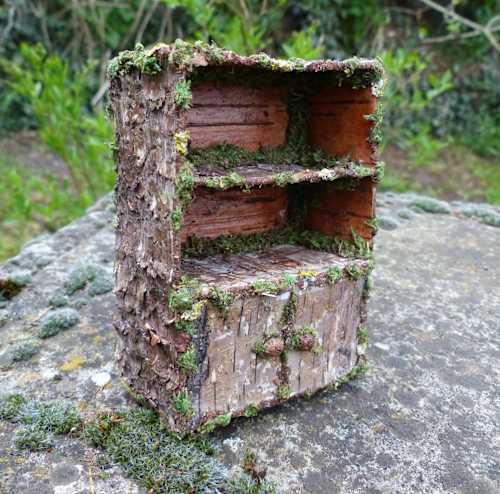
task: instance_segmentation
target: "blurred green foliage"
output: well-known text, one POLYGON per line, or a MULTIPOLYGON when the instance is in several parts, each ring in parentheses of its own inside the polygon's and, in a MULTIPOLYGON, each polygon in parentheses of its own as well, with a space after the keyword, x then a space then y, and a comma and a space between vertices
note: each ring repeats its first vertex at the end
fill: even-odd
MULTIPOLYGON (((416 186, 411 173, 431 173, 436 180, 451 167, 444 163, 447 156, 457 160, 473 189, 483 189, 481 197, 500 203, 500 175, 498 171, 500 155, 500 54, 486 36, 461 22, 460 16, 487 28, 495 41, 500 40, 500 9, 497 0, 454 0, 445 6, 458 16, 444 14, 426 6, 421 0, 160 0, 132 0, 101 2, 53 0, 5 0, 0 6, 0 136, 21 129, 35 129, 43 142, 66 163, 68 173, 64 177, 34 176, 5 157, 0 160, 0 224, 11 232, 0 239, 0 257, 13 253, 21 242, 37 231, 54 229, 82 213, 94 200, 112 187, 114 172, 108 145, 113 136, 102 109, 107 104, 105 68, 109 58, 139 42, 147 46, 159 41, 170 42, 177 38, 212 41, 242 54, 249 54, 263 50, 273 55, 311 59, 323 57, 380 56, 386 66, 384 147, 388 152, 395 148, 405 153, 405 174, 390 165, 383 186, 402 191, 416 186)), ((464 176, 456 176, 456 191, 464 176)))

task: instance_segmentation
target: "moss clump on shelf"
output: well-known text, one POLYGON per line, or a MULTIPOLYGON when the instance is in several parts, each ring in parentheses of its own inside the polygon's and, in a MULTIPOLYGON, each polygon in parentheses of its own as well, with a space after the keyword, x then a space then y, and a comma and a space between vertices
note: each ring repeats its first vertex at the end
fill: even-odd
POLYGON ((283 172, 279 173, 274 176, 274 183, 279 187, 284 187, 290 184, 292 184, 296 183, 296 180, 293 172, 289 171, 287 172, 283 172))
POLYGON ((327 274, 326 272, 328 282, 332 284, 336 283, 338 281, 342 278, 342 273, 340 268, 336 266, 334 266, 327 269, 327 274))
POLYGON ((192 193, 194 185, 194 179, 193 170, 191 165, 186 159, 177 172, 175 181, 177 198, 183 207, 185 207, 191 202, 192 198, 192 193))
POLYGON ((223 290, 217 287, 211 287, 209 293, 208 298, 212 303, 221 313, 224 317, 227 316, 228 312, 230 306, 234 300, 234 296, 229 292, 223 290))
POLYGON ((211 177, 207 179, 206 183, 206 187, 217 189, 224 190, 231 188, 238 187, 248 190, 248 186, 244 177, 233 171, 227 175, 216 177, 211 177))

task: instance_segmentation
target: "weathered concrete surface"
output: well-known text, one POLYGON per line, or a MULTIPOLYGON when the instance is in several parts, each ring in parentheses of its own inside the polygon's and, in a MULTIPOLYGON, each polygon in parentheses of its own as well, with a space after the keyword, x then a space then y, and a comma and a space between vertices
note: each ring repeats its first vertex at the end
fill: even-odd
MULTIPOLYGON (((244 448, 254 447, 268 467, 268 475, 291 493, 495 493, 500 489, 498 380, 500 349, 500 229, 451 214, 414 213, 406 207, 415 197, 390 195, 380 196, 379 212, 387 221, 377 239, 375 285, 370 308, 370 373, 334 392, 323 393, 308 401, 293 402, 253 419, 241 419, 217 434, 228 467, 240 461, 244 448)), ((115 337, 110 324, 115 304, 111 292, 91 297, 91 286, 68 296, 69 306, 78 309, 81 322, 57 335, 43 340, 38 338, 39 320, 48 310, 49 298, 62 290, 70 270, 81 264, 95 263, 103 268, 104 277, 111 273, 113 257, 112 207, 105 200, 89 215, 52 236, 27 245, 21 255, 5 264, 1 272, 31 271, 31 282, 18 296, 0 308, 0 393, 21 392, 40 398, 65 398, 76 402, 85 416, 109 408, 126 408, 130 403, 113 367, 115 337), (39 352, 27 362, 12 362, 13 350, 26 339, 35 342, 39 352)), ((58 447, 50 453, 17 453, 12 444, 12 425, 0 421, 0 493, 109 493, 142 492, 115 467, 104 479, 98 473, 96 451, 71 438, 58 439, 58 447)), ((500 211, 492 208, 485 217, 495 220, 500 211)), ((466 210, 465 205, 452 204, 451 211, 466 210)))

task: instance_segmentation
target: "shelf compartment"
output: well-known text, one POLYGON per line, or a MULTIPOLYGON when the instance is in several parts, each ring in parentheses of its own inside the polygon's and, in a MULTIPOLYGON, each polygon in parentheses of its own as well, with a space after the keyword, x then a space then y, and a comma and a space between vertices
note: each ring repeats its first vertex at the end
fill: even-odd
POLYGON ((329 252, 312 250, 302 246, 290 245, 280 245, 255 253, 236 254, 232 255, 222 254, 204 258, 191 258, 183 259, 181 263, 182 272, 189 277, 197 279, 206 291, 213 287, 217 287, 222 290, 232 292, 244 292, 252 289, 253 283, 257 281, 278 282, 286 275, 291 275, 298 280, 307 279, 313 283, 325 281, 326 273, 329 268, 335 267, 345 274, 346 268, 355 264, 358 269, 365 269, 368 265, 368 261, 363 259, 348 259, 329 252))

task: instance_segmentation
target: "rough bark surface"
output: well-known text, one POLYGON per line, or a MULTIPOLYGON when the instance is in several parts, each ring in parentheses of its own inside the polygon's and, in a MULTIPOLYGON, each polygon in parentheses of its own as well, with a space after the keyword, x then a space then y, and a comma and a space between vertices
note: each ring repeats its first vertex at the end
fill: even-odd
POLYGON ((173 422, 166 396, 185 384, 185 379, 175 368, 176 354, 175 347, 176 333, 171 324, 172 317, 167 304, 169 287, 178 273, 180 254, 180 240, 171 227, 170 216, 176 205, 175 182, 177 162, 173 136, 179 124, 174 104, 172 88, 179 76, 165 69, 160 75, 152 77, 136 72, 112 81, 111 92, 116 129, 118 172, 116 195, 118 223, 117 227, 116 292, 119 304, 119 313, 115 323, 122 342, 121 354, 119 358, 124 376, 132 387, 146 398, 173 422))

